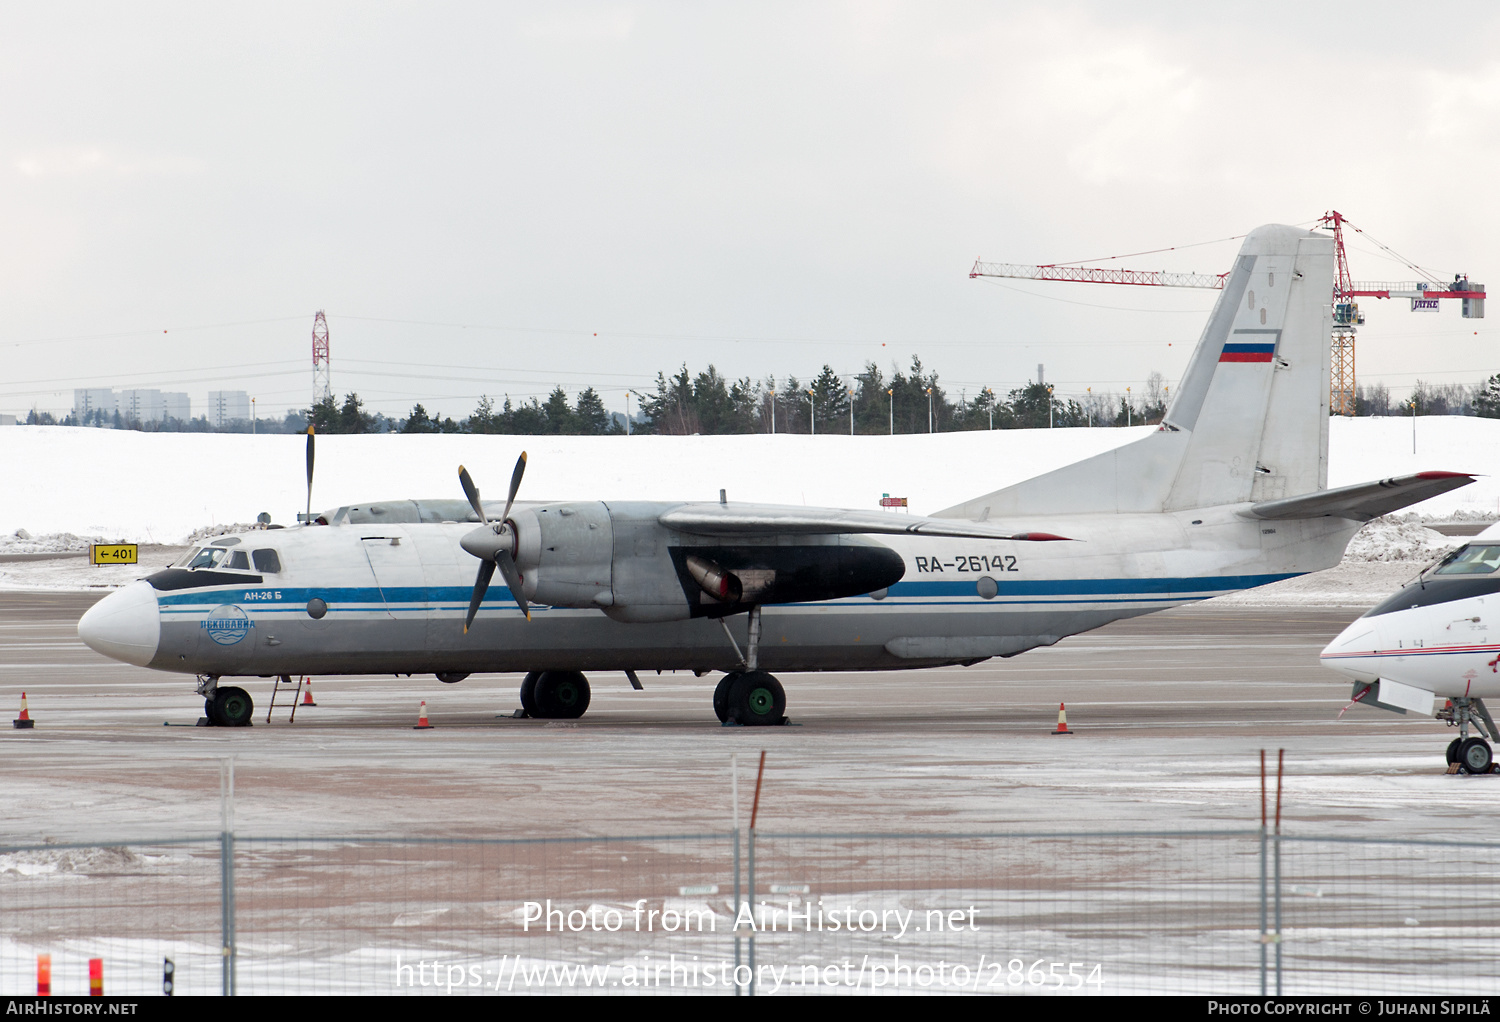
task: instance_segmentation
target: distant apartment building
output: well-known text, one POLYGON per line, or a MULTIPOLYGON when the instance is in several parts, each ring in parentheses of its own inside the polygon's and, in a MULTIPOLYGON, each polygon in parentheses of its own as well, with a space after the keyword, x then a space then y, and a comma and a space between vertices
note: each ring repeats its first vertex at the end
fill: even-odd
POLYGON ((220 391, 208 391, 208 403, 207 416, 211 424, 216 428, 221 428, 237 420, 249 420, 251 416, 249 394, 245 391, 220 391))
POLYGON ((110 389, 86 388, 75 389, 74 403, 72 411, 75 418, 81 421, 101 411, 106 418, 112 418, 118 408, 118 402, 114 391, 110 389))
POLYGON ((160 421, 163 417, 162 393, 158 390, 140 389, 122 390, 118 396, 118 409, 123 419, 127 422, 137 421, 144 423, 160 421))
POLYGON ((170 419, 189 420, 191 416, 189 399, 186 393, 164 392, 153 389, 132 389, 119 392, 117 405, 122 418, 127 422, 154 423, 170 419))
POLYGON ((162 397, 164 419, 177 420, 186 423, 192 419, 191 404, 187 393, 171 392, 163 392, 162 397))
POLYGON ((187 393, 165 392, 154 389, 128 389, 116 393, 111 389, 75 389, 73 416, 80 421, 92 421, 93 413, 101 413, 106 420, 112 420, 117 411, 125 422, 153 423, 171 419, 187 421, 191 418, 191 403, 187 393))

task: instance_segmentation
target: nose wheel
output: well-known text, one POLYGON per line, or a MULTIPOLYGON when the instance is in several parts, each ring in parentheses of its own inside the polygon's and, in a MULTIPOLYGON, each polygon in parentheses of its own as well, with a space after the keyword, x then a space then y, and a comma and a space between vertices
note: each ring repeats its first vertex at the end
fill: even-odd
POLYGON ((1435 717, 1459 728, 1460 734, 1447 746, 1446 757, 1450 773, 1485 774, 1493 772, 1495 768, 1492 749, 1487 739, 1493 740, 1496 734, 1496 727, 1481 699, 1475 698, 1451 699, 1435 717), (1471 737, 1468 732, 1471 726, 1480 734, 1471 737))
POLYGON ((1493 757, 1490 745, 1479 737, 1470 737, 1460 743, 1455 760, 1462 770, 1471 774, 1486 774, 1491 772, 1493 765, 1493 757))
POLYGON ((224 727, 244 727, 251 726, 254 709, 253 702, 249 694, 243 689, 236 687, 216 687, 213 692, 205 701, 205 713, 213 725, 224 727))

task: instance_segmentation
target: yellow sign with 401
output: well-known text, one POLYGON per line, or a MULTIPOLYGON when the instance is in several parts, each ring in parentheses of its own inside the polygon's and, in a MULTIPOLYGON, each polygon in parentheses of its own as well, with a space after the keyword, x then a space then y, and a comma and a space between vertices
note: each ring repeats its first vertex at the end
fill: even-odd
POLYGON ((95 544, 91 546, 93 564, 138 564, 138 544, 95 544))

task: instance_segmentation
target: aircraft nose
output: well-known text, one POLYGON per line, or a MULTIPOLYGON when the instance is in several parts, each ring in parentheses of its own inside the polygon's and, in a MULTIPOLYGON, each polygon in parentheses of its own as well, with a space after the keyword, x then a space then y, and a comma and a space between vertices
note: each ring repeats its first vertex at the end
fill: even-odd
POLYGON ((155 657, 160 639, 160 620, 155 591, 149 583, 139 580, 107 596, 88 610, 79 621, 77 628, 80 639, 93 650, 113 659, 144 667, 155 657))
POLYGON ((1379 646, 1377 629, 1365 620, 1359 619, 1347 627, 1322 650, 1320 657, 1322 665, 1357 680, 1373 680, 1376 676, 1371 673, 1370 658, 1358 654, 1371 653, 1379 646))

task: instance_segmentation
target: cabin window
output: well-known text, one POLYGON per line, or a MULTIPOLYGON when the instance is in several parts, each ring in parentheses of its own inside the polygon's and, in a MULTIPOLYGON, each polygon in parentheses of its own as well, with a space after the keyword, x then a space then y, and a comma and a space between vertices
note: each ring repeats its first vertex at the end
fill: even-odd
POLYGON ((265 573, 275 574, 282 572, 278 554, 275 550, 266 548, 253 551, 252 558, 256 570, 265 573))
POLYGON ((210 569, 219 566, 228 552, 221 548, 201 548, 192 558, 186 566, 191 569, 197 569, 201 568, 210 569))
POLYGON ((1500 545, 1469 545, 1449 556, 1434 572, 1438 575, 1460 575, 1489 574, 1495 572, 1500 565, 1500 545))

